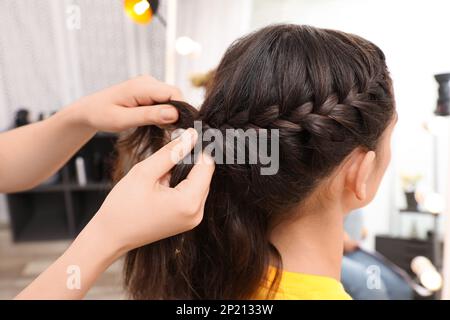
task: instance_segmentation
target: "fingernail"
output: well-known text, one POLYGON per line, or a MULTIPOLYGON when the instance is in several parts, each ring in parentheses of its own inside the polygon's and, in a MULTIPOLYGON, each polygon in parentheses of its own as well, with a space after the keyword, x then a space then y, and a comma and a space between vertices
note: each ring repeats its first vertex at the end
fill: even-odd
POLYGON ((163 121, 172 121, 177 119, 178 114, 177 110, 173 107, 172 107, 166 106, 168 107, 162 107, 164 108, 160 109, 160 116, 163 121))

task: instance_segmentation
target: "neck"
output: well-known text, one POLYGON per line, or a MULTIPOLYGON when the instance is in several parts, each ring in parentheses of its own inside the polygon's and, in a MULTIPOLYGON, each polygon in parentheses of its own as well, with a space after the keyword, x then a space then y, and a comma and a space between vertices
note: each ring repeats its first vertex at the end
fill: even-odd
POLYGON ((341 263, 343 252, 343 238, 344 234, 343 223, 344 211, 337 207, 333 208, 322 208, 294 209, 295 220, 286 221, 279 224, 272 230, 270 238, 273 245, 277 248, 281 255, 283 263, 283 269, 287 271, 325 276, 340 280, 341 263))

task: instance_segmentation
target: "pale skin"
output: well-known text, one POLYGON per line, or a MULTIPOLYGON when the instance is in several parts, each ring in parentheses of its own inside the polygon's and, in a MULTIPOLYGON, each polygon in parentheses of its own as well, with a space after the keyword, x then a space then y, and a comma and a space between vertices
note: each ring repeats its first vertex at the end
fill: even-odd
MULTIPOLYGON (((354 150, 329 178, 322 182, 309 198, 292 210, 292 219, 283 222, 276 226, 271 233, 271 241, 279 251, 282 258, 284 270, 294 272, 317 275, 333 278, 339 281, 341 272, 341 263, 346 236, 344 230, 343 222, 346 214, 355 209, 363 207, 369 203, 374 197, 391 158, 390 143, 392 134, 396 121, 396 117, 385 131, 376 151, 367 151, 359 148, 354 150)), ((354 244, 346 242, 353 248, 354 244)))
MULTIPOLYGON (((173 188, 167 187, 167 176, 171 168, 193 148, 198 137, 195 129, 187 129, 182 136, 168 144, 150 157, 135 165, 129 172, 111 191, 93 218, 77 237, 65 253, 18 295, 15 299, 78 299, 82 298, 108 266, 128 251, 143 245, 192 229, 200 223, 215 163, 208 157, 202 154, 186 179, 173 188), (81 272, 81 285, 79 289, 67 286, 68 272, 71 266, 76 266, 81 272)), ((0 135, 0 192, 11 192, 23 190, 37 185, 55 172, 84 144, 99 130, 115 132, 138 126, 149 124, 163 125, 177 120, 177 111, 171 106, 158 103, 173 99, 183 99, 177 89, 147 76, 142 76, 83 98, 44 121, 9 131, 0 135)))

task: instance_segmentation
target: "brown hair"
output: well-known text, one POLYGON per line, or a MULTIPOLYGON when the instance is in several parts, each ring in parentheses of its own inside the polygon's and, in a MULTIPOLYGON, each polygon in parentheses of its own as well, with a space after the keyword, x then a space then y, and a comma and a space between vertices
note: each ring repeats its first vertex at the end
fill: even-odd
MULTIPOLYGON (((132 297, 138 299, 158 298, 205 299, 237 299, 253 297, 273 260, 282 268, 282 262, 278 251, 269 241, 270 226, 293 206, 305 200, 323 178, 328 175, 357 147, 373 150, 393 117, 395 108, 391 82, 382 51, 372 43, 357 36, 337 31, 297 25, 273 25, 250 34, 233 43, 223 57, 209 84, 205 100, 199 111, 185 103, 174 101, 170 102, 180 111, 179 121, 173 127, 190 128, 196 119, 202 120, 203 126, 223 130, 227 128, 254 128, 279 129, 280 140, 279 171, 274 175, 260 175, 260 164, 217 164, 205 207, 203 222, 193 230, 145 246, 132 251, 126 256, 125 283, 132 297)), ((119 176, 123 175, 124 161, 128 159, 127 168, 166 143, 169 130, 148 126, 137 129, 119 143, 120 159, 118 169, 119 176)), ((170 183, 173 187, 186 176, 192 166, 179 163, 172 172, 170 183)))

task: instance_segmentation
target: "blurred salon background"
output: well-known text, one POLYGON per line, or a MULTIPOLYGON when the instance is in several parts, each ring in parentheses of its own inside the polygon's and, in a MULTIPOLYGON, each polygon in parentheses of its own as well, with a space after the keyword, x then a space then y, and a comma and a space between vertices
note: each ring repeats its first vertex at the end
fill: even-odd
MULTIPOLYGON (((5 130, 43 119, 78 98, 103 88, 141 74, 148 74, 179 86, 189 103, 200 106, 204 95, 203 83, 233 40, 251 31, 273 23, 295 23, 335 29, 357 34, 375 43, 385 52, 394 83, 399 119, 392 143, 392 162, 375 199, 369 206, 349 215, 346 220, 347 237, 342 277, 347 290, 355 299, 450 299, 450 224, 447 217, 450 197, 449 181, 450 115, 450 17, 450 2, 445 0, 412 0, 408 1, 370 0, 164 0, 157 1, 137 0, 2 0, 0 4, 0 129, 5 130)), ((0 299, 9 299, 13 297, 59 256, 96 211, 110 188, 109 168, 114 154, 115 135, 99 134, 90 141, 62 170, 34 190, 0 196, 0 299)), ((87 297, 95 299, 126 299, 121 288, 121 260, 105 273, 87 297)))

